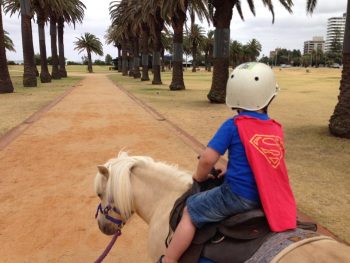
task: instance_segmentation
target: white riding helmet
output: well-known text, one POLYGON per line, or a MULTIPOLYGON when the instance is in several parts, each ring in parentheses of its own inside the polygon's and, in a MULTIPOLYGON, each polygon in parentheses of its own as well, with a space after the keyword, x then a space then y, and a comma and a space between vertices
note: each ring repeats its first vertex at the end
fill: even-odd
POLYGON ((226 93, 226 104, 231 108, 238 108, 253 111, 263 109, 277 93, 279 89, 275 79, 274 74, 270 67, 266 64, 255 62, 249 62, 237 66, 231 73, 227 82, 226 93))

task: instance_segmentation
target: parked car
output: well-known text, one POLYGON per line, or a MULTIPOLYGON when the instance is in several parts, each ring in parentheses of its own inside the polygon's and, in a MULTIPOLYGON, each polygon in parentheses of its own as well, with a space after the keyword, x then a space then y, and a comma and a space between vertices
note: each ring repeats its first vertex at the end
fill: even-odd
POLYGON ((340 68, 341 67, 340 64, 336 63, 334 63, 329 66, 332 68, 340 68))
POLYGON ((289 68, 292 66, 288 64, 281 64, 280 67, 283 68, 289 68))

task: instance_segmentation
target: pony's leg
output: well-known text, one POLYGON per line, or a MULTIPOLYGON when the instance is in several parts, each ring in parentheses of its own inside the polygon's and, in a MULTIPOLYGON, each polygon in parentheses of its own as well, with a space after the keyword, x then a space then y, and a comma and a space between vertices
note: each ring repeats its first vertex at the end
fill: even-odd
POLYGON ((161 262, 168 263, 175 263, 179 260, 182 255, 190 245, 193 239, 196 229, 195 225, 192 222, 186 207, 184 207, 183 215, 176 229, 169 246, 166 251, 165 256, 161 262))

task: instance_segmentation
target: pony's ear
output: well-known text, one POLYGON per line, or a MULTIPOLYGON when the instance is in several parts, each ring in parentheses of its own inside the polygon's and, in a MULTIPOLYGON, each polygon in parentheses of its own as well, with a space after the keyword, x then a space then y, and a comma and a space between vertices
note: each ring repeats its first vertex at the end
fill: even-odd
POLYGON ((107 179, 109 176, 109 172, 107 168, 103 165, 99 165, 97 166, 99 173, 100 173, 106 177, 107 179))

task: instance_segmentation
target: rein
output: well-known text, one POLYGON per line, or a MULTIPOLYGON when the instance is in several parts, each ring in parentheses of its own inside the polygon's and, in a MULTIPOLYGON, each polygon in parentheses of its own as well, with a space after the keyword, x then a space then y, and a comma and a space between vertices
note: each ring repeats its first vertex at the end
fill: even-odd
POLYGON ((97 208, 95 215, 95 220, 100 212, 102 214, 106 217, 105 218, 118 226, 118 229, 107 246, 104 251, 94 263, 101 263, 108 254, 119 236, 121 235, 121 231, 120 228, 123 227, 124 223, 122 220, 113 217, 109 215, 109 211, 111 211, 111 210, 119 215, 121 215, 120 211, 116 208, 109 205, 109 204, 104 208, 103 208, 101 203, 100 203, 97 208))

